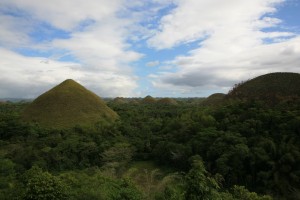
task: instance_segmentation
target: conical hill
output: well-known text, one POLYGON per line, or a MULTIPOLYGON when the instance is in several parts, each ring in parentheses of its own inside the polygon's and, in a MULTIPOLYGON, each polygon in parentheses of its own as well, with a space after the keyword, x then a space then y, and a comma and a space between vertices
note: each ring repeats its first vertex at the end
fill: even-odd
POLYGON ((117 114, 107 106, 103 100, 95 94, 73 80, 68 79, 53 88, 45 93, 41 95, 32 102, 24 111, 22 116, 25 121, 30 122, 35 122, 39 124, 44 127, 61 128, 71 128, 77 125, 82 126, 91 126, 98 122, 103 123, 108 123, 112 122, 118 118, 117 114))
POLYGON ((113 102, 117 104, 123 104, 127 103, 125 99, 121 97, 117 97, 113 99, 113 102))
POLYGON ((226 97, 228 99, 243 99, 247 100, 252 99, 261 100, 269 102, 275 102, 297 98, 300 98, 300 73, 278 72, 276 73, 266 74, 236 85, 228 94, 226 97))
POLYGON ((147 96, 142 99, 142 103, 147 104, 152 104, 156 102, 156 99, 149 95, 147 96))

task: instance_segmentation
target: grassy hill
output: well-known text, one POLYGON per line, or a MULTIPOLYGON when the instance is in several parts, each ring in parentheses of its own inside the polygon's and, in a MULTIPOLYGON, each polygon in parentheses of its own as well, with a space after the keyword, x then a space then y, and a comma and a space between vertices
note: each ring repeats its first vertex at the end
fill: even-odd
POLYGON ((149 95, 147 96, 146 97, 142 99, 142 103, 147 104, 152 104, 156 102, 156 99, 149 95))
POLYGON ((175 100, 171 98, 162 98, 157 101, 158 104, 167 105, 178 105, 178 102, 175 100))
POLYGON ((223 102, 225 95, 226 94, 220 93, 216 93, 214 94, 213 94, 206 98, 201 104, 202 105, 209 106, 218 105, 223 102))
POLYGON ((236 85, 228 94, 226 97, 228 99, 252 99, 261 100, 269 102, 276 102, 289 99, 298 98, 300 97, 300 73, 289 73, 279 72, 275 73, 266 74, 236 85))
POLYGON ((118 115, 112 110, 108 107, 102 99, 92 92, 88 90, 73 80, 69 79, 63 82, 40 96, 33 101, 24 111, 22 114, 23 119, 28 122, 36 122, 45 127, 62 128, 69 128, 73 127, 77 125, 84 126, 89 126, 94 124, 98 122, 109 123, 113 121, 118 118, 118 115))
POLYGON ((113 102, 117 104, 122 104, 129 103, 124 99, 126 98, 121 97, 117 97, 113 99, 113 102))

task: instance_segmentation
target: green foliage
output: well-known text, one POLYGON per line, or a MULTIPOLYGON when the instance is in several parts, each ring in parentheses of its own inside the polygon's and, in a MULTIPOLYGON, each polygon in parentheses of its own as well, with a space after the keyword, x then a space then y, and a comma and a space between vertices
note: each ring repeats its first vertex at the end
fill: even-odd
POLYGON ((1 159, 0 157, 0 176, 5 176, 10 175, 15 173, 15 163, 14 163, 9 159, 1 159))
POLYGON ((272 200, 272 198, 271 197, 266 195, 260 196, 258 195, 254 192, 250 192, 243 186, 239 186, 235 185, 232 190, 232 194, 233 198, 239 200, 239 199, 248 200, 272 200))
POLYGON ((134 153, 134 149, 127 143, 116 143, 114 146, 106 150, 102 153, 102 160, 104 163, 103 168, 107 170, 112 170, 112 174, 115 175, 119 175, 126 166, 132 159, 133 153, 134 153))
MULTIPOLYGON (((225 131, 233 131, 238 132, 247 139, 247 145, 249 149, 248 155, 240 166, 237 171, 242 173, 238 176, 244 178, 239 181, 232 184, 239 184, 246 185, 250 188, 263 193, 268 191, 281 198, 285 197, 288 199, 297 199, 297 194, 299 182, 299 176, 298 175, 300 163, 299 155, 300 149, 299 136, 300 130, 295 123, 300 113, 299 102, 291 105, 287 102, 279 104, 271 109, 260 102, 236 102, 216 111, 214 115, 219 123, 218 128, 225 131)), ((230 180, 227 176, 227 181, 230 180)))
POLYGON ((246 138, 241 137, 239 134, 227 132, 226 134, 223 134, 214 140, 214 143, 208 148, 207 155, 207 160, 214 160, 214 168, 213 172, 222 174, 227 181, 227 184, 230 185, 237 183, 243 178, 242 175, 244 168, 243 164, 249 155, 249 149, 246 143, 246 138))
MULTIPOLYGON (((0 106, 0 199, 14 199, 18 196, 24 196, 26 191, 33 191, 28 189, 22 178, 24 173, 34 165, 38 166, 49 172, 38 172, 46 180, 58 179, 69 189, 67 194, 69 199, 178 199, 209 197, 219 199, 269 199, 260 194, 268 194, 277 199, 290 200, 299 199, 300 143, 300 101, 284 101, 273 106, 267 105, 261 101, 237 101, 211 108, 196 106, 193 100, 178 100, 179 105, 156 104, 133 104, 129 103, 119 104, 111 101, 109 105, 120 115, 120 120, 112 124, 104 126, 100 123, 93 127, 85 127, 77 126, 72 129, 64 130, 47 129, 31 124, 25 124, 20 121, 19 116, 26 104, 4 104, 0 106), (190 166, 189 161, 191 157, 198 154, 204 162, 190 166), (149 163, 135 167, 134 163, 149 163), (124 177, 129 178, 133 181, 123 180, 124 177), (147 165, 154 162, 153 167, 147 165), (165 174, 162 169, 167 169, 165 174)), ((37 185, 39 179, 33 179, 37 185)))
POLYGON ((60 175, 64 182, 72 188, 70 192, 70 199, 76 200, 87 199, 92 199, 119 200, 123 199, 128 200, 138 200, 143 199, 143 195, 134 185, 130 180, 126 179, 116 179, 107 177, 100 171, 96 169, 89 169, 91 170, 80 171, 74 172, 76 171, 67 172, 60 175))
POLYGON ((162 194, 157 195, 155 199, 158 200, 183 200, 185 199, 184 194, 181 188, 176 187, 172 186, 167 186, 162 194))
POLYGON ((137 189, 131 182, 131 181, 126 179, 122 179, 120 182, 119 186, 120 188, 118 192, 113 192, 111 195, 111 199, 114 200, 141 200, 143 196, 142 195, 137 189))
POLYGON ((13 199, 15 195, 11 194, 16 191, 15 188, 15 187, 17 183, 15 179, 16 173, 16 169, 15 171, 16 164, 9 159, 1 158, 0 159, 0 199, 6 200, 13 199))
POLYGON ((176 180, 176 181, 180 181, 180 177, 177 172, 176 174, 168 168, 163 168, 159 166, 153 162, 149 161, 140 161, 136 162, 132 162, 126 171, 122 176, 131 179, 138 187, 143 192, 146 199, 152 199, 161 195, 166 188, 176 180))
POLYGON ((201 160, 196 158, 191 158, 193 159, 192 168, 189 172, 186 177, 186 188, 185 199, 194 200, 203 200, 218 199, 219 195, 218 191, 219 187, 216 181, 213 177, 209 177, 207 172, 202 161, 201 160))
POLYGON ((25 176, 25 193, 23 199, 28 200, 49 200, 58 199, 62 200, 64 199, 68 199, 67 187, 66 186, 58 177, 54 176, 47 172, 43 172, 40 168, 34 167, 33 167, 25 173, 24 178, 25 176))

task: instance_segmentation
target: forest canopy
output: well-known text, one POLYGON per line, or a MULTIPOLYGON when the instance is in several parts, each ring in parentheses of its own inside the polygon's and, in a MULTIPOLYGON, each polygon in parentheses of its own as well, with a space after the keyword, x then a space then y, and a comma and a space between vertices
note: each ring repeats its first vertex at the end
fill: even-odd
MULTIPOLYGON (((227 95, 215 94, 206 99, 200 98, 173 99, 167 98, 156 99, 150 96, 140 99, 117 98, 106 103, 72 81, 71 88, 78 88, 94 100, 114 117, 108 124, 95 120, 93 124, 79 123, 69 126, 45 126, 37 121, 24 120, 24 110, 40 104, 24 102, 14 103, 6 102, 0 103, 0 199, 98 199, 119 200, 123 199, 190 200, 212 199, 233 200, 298 200, 300 196, 300 99, 297 92, 292 95, 293 86, 284 91, 280 87, 277 92, 259 96, 261 98, 251 98, 254 90, 245 93, 245 88, 260 85, 262 78, 273 79, 289 77, 295 74, 273 74, 269 76, 263 76, 238 85, 227 95)), ((58 109, 55 114, 63 112, 65 107, 56 108, 51 105, 47 108, 58 109)), ((266 85, 256 91, 267 91, 266 85)), ((45 98, 41 103, 47 105, 47 92, 45 98)), ((76 92, 67 90, 72 97, 76 92)), ((74 109, 72 115, 79 114, 74 109)), ((84 101, 81 96, 81 106, 84 101)), ((85 105, 81 108, 90 108, 85 105)), ((63 86, 69 88, 69 84, 63 86)))

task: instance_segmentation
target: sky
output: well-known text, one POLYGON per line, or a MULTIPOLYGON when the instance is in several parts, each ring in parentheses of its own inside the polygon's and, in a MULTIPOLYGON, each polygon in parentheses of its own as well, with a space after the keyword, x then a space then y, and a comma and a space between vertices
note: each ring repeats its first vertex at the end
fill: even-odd
POLYGON ((36 0, 0 0, 0 98, 34 98, 66 79, 73 79, 102 97, 143 97, 149 95, 156 97, 205 97, 217 92, 226 93, 237 83, 271 72, 300 72, 300 0, 152 0, 51 0, 46 1, 36 0))

